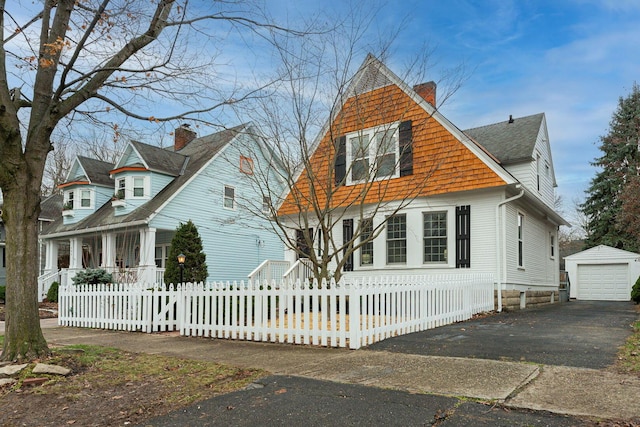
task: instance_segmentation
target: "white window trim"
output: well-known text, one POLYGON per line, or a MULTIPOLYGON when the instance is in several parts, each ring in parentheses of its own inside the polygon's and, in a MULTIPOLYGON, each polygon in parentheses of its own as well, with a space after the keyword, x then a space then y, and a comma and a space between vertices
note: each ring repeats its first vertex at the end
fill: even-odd
MULTIPOLYGON (((389 266, 406 265, 408 264, 409 249, 408 222, 408 218, 406 212, 399 213, 394 214, 388 217, 385 226, 384 234, 385 236, 385 264, 389 266), (405 231, 405 235, 404 239, 405 245, 405 261, 391 262, 389 260, 389 240, 388 233, 389 219, 394 217, 404 217, 405 231)), ((393 239, 393 241, 401 240, 403 239, 393 239)))
MULTIPOLYGON (((363 269, 372 269, 375 265, 375 256, 376 252, 374 243, 376 239, 373 239, 366 243, 371 245, 372 254, 372 258, 370 263, 363 263, 363 255, 369 255, 367 254, 363 254, 364 245, 359 248, 356 252, 357 252, 358 261, 357 266, 363 269)), ((367 217, 369 218, 354 219, 354 223, 359 222, 358 227, 362 227, 362 222, 366 221, 370 221, 371 225, 371 233, 374 234, 375 226, 374 217, 367 217)), ((361 228, 360 233, 361 233, 358 239, 358 243, 361 243, 362 230, 361 228)), ((356 264, 354 261, 354 271, 356 264)), ((386 244, 386 237, 385 239, 385 246, 386 244)))
POLYGON ((149 192, 147 188, 148 177, 144 176, 137 176, 133 175, 135 176, 131 176, 131 199, 143 199, 148 198, 149 192), (136 196, 135 193, 135 188, 139 188, 140 187, 135 187, 135 183, 136 179, 142 179, 142 183, 143 195, 141 196, 136 196))
POLYGON ((354 185, 372 181, 378 181, 396 178, 400 176, 399 145, 399 122, 395 122, 358 131, 346 134, 346 163, 347 167, 346 180, 346 185, 354 185), (376 178, 374 174, 376 166, 376 160, 378 152, 378 148, 373 137, 379 132, 391 131, 392 130, 395 137, 395 162, 393 174, 376 178), (349 139, 367 136, 369 136, 369 151, 368 155, 369 165, 369 180, 353 180, 352 178, 354 155, 349 139))
POLYGON ((91 189, 79 188, 77 192, 79 197, 77 197, 77 206, 76 208, 76 203, 74 200, 74 210, 77 209, 90 210, 94 209, 94 191, 91 189), (82 206, 82 192, 84 191, 88 191, 89 193, 89 206, 82 206))
POLYGON ((236 210, 237 203, 236 202, 236 194, 235 187, 225 184, 223 185, 222 204, 223 208, 227 210, 236 210), (226 190, 228 188, 233 190, 233 196, 231 199, 232 203, 231 207, 226 206, 226 199, 227 201, 226 190))
POLYGON ((518 268, 524 270, 525 266, 525 250, 524 252, 525 244, 525 232, 526 216, 523 212, 519 211, 517 212, 516 225, 517 249, 516 254, 516 260, 518 268), (520 225, 520 218, 522 218, 522 221, 520 225), (520 257, 523 260, 520 263, 520 257))
POLYGON ((120 177, 115 180, 115 192, 116 196, 121 190, 122 192, 122 197, 119 198, 122 200, 127 198, 127 186, 126 177, 120 177), (120 182, 124 182, 124 186, 120 187, 120 182))
POLYGON ((451 209, 435 209, 428 211, 423 211, 421 214, 422 232, 421 247, 422 261, 425 266, 430 266, 441 267, 450 265, 451 261, 451 256, 450 252, 451 244, 451 235, 455 236, 455 228, 452 233, 451 228, 452 224, 455 227, 455 221, 452 223, 450 217, 451 209), (446 245, 445 253, 446 261, 425 261, 425 250, 424 243, 425 237, 424 220, 425 214, 435 214, 437 213, 444 213, 446 220, 446 235, 445 237, 446 245))
POLYGON ((115 183, 115 188, 114 193, 117 194, 121 189, 124 190, 124 197, 120 200, 143 200, 150 199, 150 177, 146 175, 129 175, 116 178, 115 183), (143 179, 143 196, 134 196, 134 185, 135 179, 143 179), (123 181, 124 183, 124 188, 120 188, 118 184, 123 181))
POLYGON ((72 210, 76 208, 76 203, 75 190, 66 190, 68 191, 64 191, 63 201, 63 210, 72 210), (73 202, 73 208, 69 209, 64 208, 69 202, 73 202))
POLYGON ((156 244, 154 250, 154 264, 157 259, 156 256, 155 249, 161 249, 161 256, 160 261, 161 266, 156 268, 166 268, 166 261, 168 260, 168 256, 170 248, 170 243, 166 243, 162 244, 156 244))

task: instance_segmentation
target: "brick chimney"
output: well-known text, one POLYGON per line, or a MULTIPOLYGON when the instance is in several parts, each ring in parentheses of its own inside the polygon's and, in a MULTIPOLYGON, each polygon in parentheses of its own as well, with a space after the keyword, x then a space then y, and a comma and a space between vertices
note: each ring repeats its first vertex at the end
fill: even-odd
POLYGON ((436 83, 432 81, 424 83, 418 84, 413 87, 414 91, 420 95, 424 99, 428 102, 435 108, 436 106, 436 83))
POLYGON ((174 151, 178 151, 184 147, 194 139, 196 138, 197 134, 191 129, 189 124, 183 124, 175 130, 174 137, 175 135, 174 142, 174 151))

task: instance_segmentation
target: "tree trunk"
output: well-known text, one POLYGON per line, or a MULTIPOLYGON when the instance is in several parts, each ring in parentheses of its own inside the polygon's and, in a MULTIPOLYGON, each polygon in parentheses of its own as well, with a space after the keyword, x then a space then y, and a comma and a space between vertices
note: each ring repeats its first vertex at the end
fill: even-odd
POLYGON ((38 218, 40 210, 40 189, 38 172, 31 174, 28 167, 18 168, 14 183, 3 188, 3 218, 7 235, 6 248, 7 253, 6 280, 6 302, 5 335, 1 360, 15 361, 30 360, 48 354, 49 350, 40 326, 38 306, 38 228, 38 218))

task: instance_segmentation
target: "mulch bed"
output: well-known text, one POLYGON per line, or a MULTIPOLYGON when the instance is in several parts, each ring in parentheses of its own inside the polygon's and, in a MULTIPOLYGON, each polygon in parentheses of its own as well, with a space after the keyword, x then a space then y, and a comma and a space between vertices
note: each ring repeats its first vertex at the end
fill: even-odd
MULTIPOLYGON (((58 303, 47 302, 43 302, 39 304, 39 313, 41 319, 50 318, 58 318, 58 303)), ((5 305, 0 303, 0 321, 5 321, 5 305)))

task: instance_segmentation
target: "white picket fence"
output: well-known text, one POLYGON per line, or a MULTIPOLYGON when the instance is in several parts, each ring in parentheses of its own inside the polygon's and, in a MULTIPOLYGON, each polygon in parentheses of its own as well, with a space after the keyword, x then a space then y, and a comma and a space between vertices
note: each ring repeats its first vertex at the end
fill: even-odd
POLYGON ((371 279, 348 284, 342 282, 290 282, 286 281, 194 284, 190 283, 167 289, 159 285, 149 286, 134 284, 63 286, 59 288, 59 325, 67 326, 150 332, 165 331, 180 331, 180 335, 340 347, 358 348, 395 336, 423 330, 468 319, 475 314, 494 310, 494 287, 493 276, 488 274, 457 274, 371 279))

